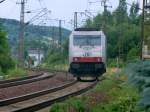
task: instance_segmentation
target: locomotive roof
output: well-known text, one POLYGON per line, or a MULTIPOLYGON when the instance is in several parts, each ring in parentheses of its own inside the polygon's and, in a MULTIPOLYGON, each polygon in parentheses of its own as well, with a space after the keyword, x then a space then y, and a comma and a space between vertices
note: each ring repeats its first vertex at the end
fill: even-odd
POLYGON ((101 31, 97 28, 76 28, 75 31, 101 31))

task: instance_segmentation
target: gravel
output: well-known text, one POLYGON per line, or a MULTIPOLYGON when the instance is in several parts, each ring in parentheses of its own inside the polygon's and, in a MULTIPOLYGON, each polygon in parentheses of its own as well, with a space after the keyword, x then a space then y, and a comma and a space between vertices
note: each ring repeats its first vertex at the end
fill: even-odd
POLYGON ((47 79, 31 83, 27 84, 20 85, 12 87, 4 88, 0 89, 0 100, 2 100, 10 98, 19 96, 23 95, 28 94, 39 91, 50 88, 52 88, 62 85, 71 81, 75 79, 70 75, 67 76, 65 73, 56 73, 57 75, 52 78, 47 79))

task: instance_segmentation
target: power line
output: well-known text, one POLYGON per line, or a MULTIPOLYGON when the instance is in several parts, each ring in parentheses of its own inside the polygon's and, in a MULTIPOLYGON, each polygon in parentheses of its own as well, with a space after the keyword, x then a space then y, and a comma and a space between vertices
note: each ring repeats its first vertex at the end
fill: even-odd
POLYGON ((50 11, 45 8, 43 9, 30 19, 26 24, 28 24, 32 23, 37 20, 38 20, 42 17, 46 16, 48 14, 52 12, 50 11))
POLYGON ((89 11, 85 10, 84 12, 74 12, 74 29, 78 28, 78 23, 79 25, 78 20, 79 13, 82 17, 84 15, 86 17, 90 18, 94 17, 89 11))

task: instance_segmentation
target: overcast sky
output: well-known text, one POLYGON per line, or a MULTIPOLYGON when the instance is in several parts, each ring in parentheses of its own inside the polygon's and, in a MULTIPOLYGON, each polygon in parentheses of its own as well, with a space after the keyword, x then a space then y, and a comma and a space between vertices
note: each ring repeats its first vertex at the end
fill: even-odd
MULTIPOLYGON (((40 9, 42 7, 47 7, 47 9, 52 11, 52 12, 49 16, 52 18, 56 18, 65 20, 70 21, 72 18, 73 20, 73 12, 77 11, 83 11, 89 9, 90 9, 94 12, 102 12, 103 10, 103 8, 100 3, 93 4, 89 4, 88 1, 89 0, 27 0, 26 7, 26 11, 29 10, 36 10, 35 13, 30 14, 26 14, 26 16, 25 20, 27 21, 31 19, 38 11, 37 9, 40 9), (38 2, 41 1, 41 4, 38 2)), ((6 1, 0 4, 0 17, 3 18, 8 18, 15 19, 19 20, 20 9, 20 5, 16 3, 22 0, 6 0, 6 1)), ((118 3, 118 0, 109 0, 108 5, 110 5, 114 8, 112 8, 108 10, 113 10, 117 7, 118 3)), ((135 0, 128 0, 126 1, 130 3, 135 0)), ((56 24, 52 22, 51 22, 50 24, 56 24)), ((96 0, 90 0, 93 1, 98 1, 96 0)), ((64 27, 67 27, 67 24, 65 23, 66 26, 64 27)), ((140 1, 142 0, 138 0, 140 1)))

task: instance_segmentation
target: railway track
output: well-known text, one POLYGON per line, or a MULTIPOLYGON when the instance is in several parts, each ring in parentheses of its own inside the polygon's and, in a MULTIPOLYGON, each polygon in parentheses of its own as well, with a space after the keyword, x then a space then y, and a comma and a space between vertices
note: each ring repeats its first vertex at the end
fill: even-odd
POLYGON ((31 79, 42 76, 44 73, 49 72, 54 74, 58 72, 66 72, 64 71, 59 71, 53 70, 43 69, 38 68, 34 69, 25 69, 28 71, 38 72, 34 74, 36 75, 27 76, 20 78, 12 79, 4 80, 0 80, 0 86, 3 85, 7 84, 6 85, 9 83, 21 82, 22 81, 31 79))
POLYGON ((41 109, 51 105, 52 104, 56 102, 58 102, 62 101, 67 98, 71 96, 75 96, 80 94, 83 93, 91 88, 96 85, 97 82, 81 82, 73 81, 71 82, 55 88, 52 88, 45 90, 30 94, 23 96, 21 96, 5 100, 1 101, 0 102, 0 112, 33 112, 41 109))
POLYGON ((37 77, 41 75, 42 74, 44 73, 41 73, 37 75, 28 76, 20 78, 13 79, 5 80, 1 80, 0 83, 1 84, 9 83, 19 81, 25 80, 37 77))
POLYGON ((29 83, 35 82, 49 78, 53 77, 55 74, 50 75, 44 74, 46 73, 42 73, 37 75, 21 78, 16 79, 1 81, 0 84, 0 90, 2 88, 6 88, 14 86, 21 85, 29 83))

